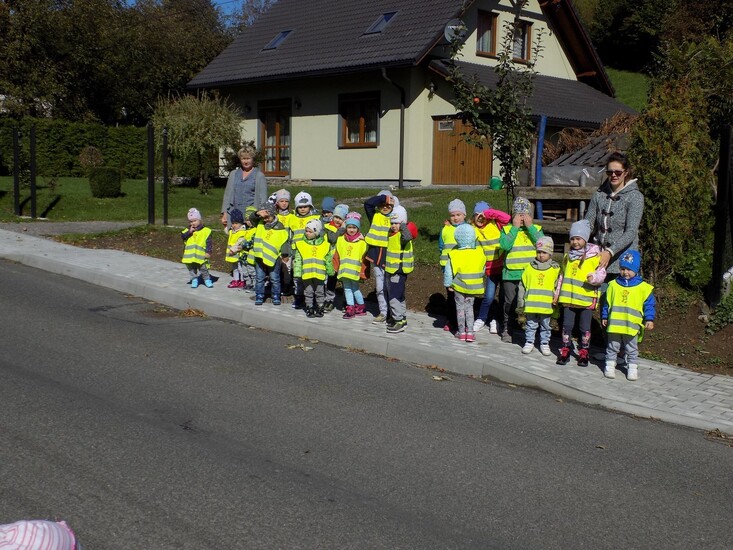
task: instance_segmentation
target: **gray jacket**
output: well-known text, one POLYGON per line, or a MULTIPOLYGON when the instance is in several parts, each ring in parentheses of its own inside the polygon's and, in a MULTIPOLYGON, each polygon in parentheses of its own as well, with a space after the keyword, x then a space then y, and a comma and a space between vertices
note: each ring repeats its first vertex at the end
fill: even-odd
POLYGON ((585 219, 589 221, 592 230, 591 241, 603 249, 611 252, 612 257, 607 269, 608 273, 616 274, 620 271, 619 258, 623 252, 629 249, 639 250, 638 231, 644 208, 644 196, 638 189, 637 180, 633 179, 627 182, 623 188, 613 197, 609 181, 604 182, 593 196, 585 215, 585 219))
POLYGON ((268 198, 267 187, 267 181, 264 173, 255 167, 250 173, 246 179, 242 180, 243 172, 241 168, 236 168, 230 172, 224 194, 221 211, 223 213, 236 208, 245 213, 246 206, 254 206, 257 208, 262 204, 266 202, 268 198))

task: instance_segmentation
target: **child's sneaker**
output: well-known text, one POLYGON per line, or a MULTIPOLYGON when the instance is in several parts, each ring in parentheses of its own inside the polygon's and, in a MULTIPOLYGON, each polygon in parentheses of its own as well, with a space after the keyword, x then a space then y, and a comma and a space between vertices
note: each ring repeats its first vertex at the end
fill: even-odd
POLYGON ((262 295, 256 295, 255 298, 255 304, 256 306, 260 306, 263 305, 264 301, 264 296, 262 295))
POLYGON ((331 301, 326 301, 324 304, 324 311, 327 312, 331 312, 334 308, 335 307, 333 302, 331 301))
POLYGON ((443 328, 444 331, 449 332, 451 331, 451 327, 450 323, 446 323, 443 328))
POLYGON ((357 316, 363 316, 367 314, 365 307, 366 307, 365 304, 356 304, 354 307, 354 315, 357 316))
POLYGON ((205 286, 208 288, 213 288, 213 283, 210 279, 206 279, 204 282, 205 286))
POLYGON ((614 361, 606 361, 605 367, 604 370, 604 376, 607 378, 611 379, 615 378, 615 372, 616 362, 614 361))
POLYGON ((501 341, 504 343, 512 343, 513 341, 512 336, 508 333, 503 333, 501 337, 501 341))
POLYGON ((461 341, 466 341, 467 337, 467 334, 465 333, 456 333, 455 337, 461 341))
POLYGON ((272 296, 272 304, 276 306, 282 305, 281 304, 281 299, 279 295, 276 295, 272 296))
POLYGON ((476 319, 473 325, 473 331, 476 332, 480 331, 485 325, 484 321, 480 319, 476 319))
POLYGON ((565 365, 569 362, 570 356, 570 346, 563 346, 560 350, 560 354, 555 364, 561 365, 565 365))
POLYGON ((197 278, 191 280, 191 288, 194 289, 198 288, 199 284, 199 279, 197 278))
POLYGON ((375 324, 381 324, 385 322, 386 320, 386 316, 380 313, 380 314, 373 319, 372 323, 375 324))
POLYGON ((469 343, 475 342, 475 335, 472 333, 467 333, 466 336, 466 342, 469 343))
POLYGON ((498 334, 498 329, 496 320, 491 320, 489 324, 489 332, 492 334, 498 334))
POLYGON ((313 318, 316 316, 315 309, 311 307, 305 307, 304 309, 305 313, 308 318, 313 318))
POLYGON ((235 280, 233 279, 227 286, 227 288, 234 289, 240 288, 240 281, 235 280))
POLYGON ((551 356, 552 354, 550 347, 548 344, 541 344, 540 347, 540 351, 543 356, 551 356))
POLYGON ((533 351, 534 347, 534 343, 526 342, 522 348, 522 353, 525 354, 529 354, 533 351))
POLYGON ((587 348, 583 348, 579 350, 578 355, 578 363, 577 361, 578 366, 583 367, 587 367, 589 363, 589 351, 587 348))
POLYGON ((633 364, 628 364, 627 369, 627 380, 631 381, 635 381, 638 380, 638 369, 637 365, 633 364))
POLYGON ((394 324, 391 325, 387 327, 387 332, 390 333, 399 333, 404 331, 406 327, 407 323, 405 319, 399 321, 395 321, 394 324))

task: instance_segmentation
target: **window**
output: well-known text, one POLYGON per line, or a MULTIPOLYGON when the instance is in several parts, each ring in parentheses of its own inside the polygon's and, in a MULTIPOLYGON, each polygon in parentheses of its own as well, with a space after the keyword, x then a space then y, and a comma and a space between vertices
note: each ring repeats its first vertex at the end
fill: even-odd
POLYGON ((260 144, 265 153, 264 166, 264 173, 268 176, 288 176, 290 172, 290 158, 291 146, 290 123, 291 112, 290 107, 290 99, 280 101, 262 102, 259 107, 260 133, 260 144))
POLYGON ((291 30, 287 30, 281 32, 270 41, 262 50, 272 50, 277 48, 287 37, 292 31, 291 30))
POLYGON ((364 34, 370 34, 381 33, 388 24, 396 14, 398 12, 387 12, 378 17, 376 21, 366 30, 364 34))
POLYGON ((478 12, 478 29, 476 50, 477 54, 482 55, 496 56, 497 50, 497 27, 498 15, 493 13, 481 11, 478 12))
POLYGON ((514 30, 513 43, 513 59, 519 61, 529 61, 530 57, 531 43, 531 23, 524 21, 518 21, 514 30))
POLYGON ((340 130, 340 147, 376 147, 378 143, 379 101, 378 93, 355 95, 344 95, 339 98, 340 130))

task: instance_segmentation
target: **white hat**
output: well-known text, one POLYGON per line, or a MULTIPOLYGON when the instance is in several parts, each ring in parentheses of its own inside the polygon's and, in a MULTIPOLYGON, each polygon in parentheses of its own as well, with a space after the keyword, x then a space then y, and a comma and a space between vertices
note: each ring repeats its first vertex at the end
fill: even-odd
POLYGON ((305 229, 309 229, 313 231, 317 236, 321 235, 323 230, 323 226, 322 222, 318 219, 312 219, 305 224, 305 229))
POLYGON ((312 196, 308 193, 300 191, 295 197, 295 207, 308 206, 313 207, 312 196))
POLYGON ((407 223, 407 212, 405 208, 397 204, 393 209, 390 215, 390 219, 392 223, 407 223))

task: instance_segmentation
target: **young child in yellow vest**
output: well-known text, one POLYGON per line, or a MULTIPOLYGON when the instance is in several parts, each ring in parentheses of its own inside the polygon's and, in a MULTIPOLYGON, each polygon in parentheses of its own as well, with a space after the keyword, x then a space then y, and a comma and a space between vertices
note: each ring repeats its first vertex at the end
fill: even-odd
POLYGON ((476 246, 476 233, 472 225, 462 224, 455 228, 453 236, 456 245, 447 252, 447 257, 444 269, 444 285, 454 296, 457 324, 456 336, 459 340, 471 343, 475 341, 474 328, 474 302, 475 298, 482 296, 485 290, 485 269, 486 257, 482 248, 476 246))
MULTIPOLYGON (((312 220, 319 220, 319 213, 314 207, 311 195, 302 191, 295 195, 294 206, 294 211, 288 218, 288 228, 291 233, 291 247, 294 252, 298 242, 304 238, 304 231, 307 223, 312 220)), ((292 306, 295 309, 303 309, 305 300, 304 297, 304 288, 302 282, 294 272, 294 266, 290 266, 293 273, 293 286, 294 300, 292 306)))
POLYGON ((538 239, 544 236, 542 229, 539 225, 534 224, 530 211, 531 205, 525 197, 516 197, 513 204, 512 224, 504 227, 499 240, 500 248, 506 252, 502 274, 503 314, 502 342, 512 343, 511 329, 516 325, 517 292, 524 268, 535 258, 535 246, 538 239))
POLYGON ((518 308, 523 308, 526 317, 525 334, 525 343, 522 349, 522 354, 528 354, 533 351, 538 327, 540 332, 540 351, 545 357, 552 354, 549 344, 551 336, 550 322, 553 312, 553 300, 560 271, 560 267, 552 258, 554 243, 551 238, 546 236, 538 239, 535 245, 536 251, 534 259, 524 268, 518 290, 517 303, 518 308))
POLYGON ((366 241, 360 231, 361 217, 358 213, 354 212, 345 215, 344 225, 345 229, 344 233, 338 236, 335 247, 334 264, 338 263, 338 278, 341 282, 344 290, 344 296, 346 304, 343 319, 350 319, 356 316, 366 315, 364 298, 359 286, 364 274, 363 259, 367 249, 366 241))
POLYGON ((245 210, 244 216, 245 238, 240 262, 243 273, 244 281, 243 289, 248 293, 253 292, 255 288, 256 280, 255 258, 253 252, 254 240, 257 227, 252 222, 257 219, 256 212, 257 209, 253 206, 248 206, 245 210))
POLYGON ((184 243, 184 250, 182 261, 188 268, 190 280, 191 288, 198 288, 200 279, 202 279, 206 287, 211 288, 213 287, 209 271, 209 262, 212 251, 212 244, 211 229, 203 225, 201 214, 196 208, 190 208, 187 215, 189 226, 181 232, 181 236, 184 243))
MULTIPOLYGON (((445 273, 445 268, 448 258, 448 252, 453 249, 456 245, 454 234, 457 228, 463 225, 468 225, 466 221, 466 208, 464 203, 459 199, 453 199, 448 206, 448 212, 449 216, 440 231, 438 242, 438 248, 440 256, 440 264, 442 272, 445 273)), ((457 310, 454 300, 454 293, 446 288, 447 293, 446 310, 446 321, 444 325, 444 331, 450 331, 457 327, 457 323, 456 314, 457 310)), ((457 335, 460 335, 460 331, 457 331, 457 335)))
MULTIPOLYGON (((289 229, 289 221, 292 214, 290 207, 290 202, 291 196, 290 192, 285 189, 280 189, 274 193, 274 200, 276 215, 285 228, 289 229)), ((290 256, 283 256, 281 259, 281 293, 284 295, 291 295, 293 290, 292 271, 292 264, 290 256)))
POLYGON ((503 211, 494 209, 485 201, 478 201, 474 207, 473 223, 477 236, 477 243, 484 251, 486 258, 485 270, 486 280, 485 292, 480 305, 478 315, 474 323, 473 331, 478 332, 488 323, 490 334, 498 334, 498 329, 497 319, 499 316, 497 311, 491 312, 494 307, 494 300, 501 280, 504 258, 504 252, 499 245, 499 239, 504 226, 511 221, 511 216, 503 211))
POLYGON ((389 309, 389 317, 387 323, 387 333, 394 333, 404 332, 407 324, 406 313, 406 283, 407 277, 414 269, 414 257, 412 241, 417 235, 417 229, 415 225, 407 222, 407 212, 404 207, 397 205, 391 211, 384 272, 384 293, 389 309))
POLYGON ((627 379, 631 381, 638 380, 638 345, 643 338, 644 330, 653 330, 654 326, 656 300, 653 293, 653 286, 643 281, 640 275, 641 259, 639 252, 635 250, 628 250, 621 255, 619 277, 609 283, 601 313, 602 325, 607 331, 608 339, 604 372, 605 377, 614 379, 618 355, 621 350, 625 350, 627 369, 627 379))
MULTIPOLYGON (((344 232, 345 228, 343 225, 345 216, 348 214, 348 206, 344 204, 335 205, 335 200, 331 197, 325 197, 322 203, 321 218, 324 229, 324 235, 333 248, 335 247, 338 236, 344 232)), ((327 313, 334 309, 334 304, 336 296, 337 276, 333 275, 327 278, 326 285, 326 293, 324 307, 327 313)), ((334 267, 337 272, 338 268, 336 263, 334 267)))
POLYGON ((583 367, 588 366, 592 315, 597 305, 600 294, 599 287, 604 282, 606 275, 605 269, 599 267, 601 249, 596 245, 589 242, 591 230, 588 220, 581 220, 572 224, 570 231, 570 248, 563 261, 555 302, 563 307, 562 345, 556 364, 563 365, 568 364, 572 348, 572 335, 577 319, 580 331, 580 347, 578 351, 578 365, 583 367))
POLYGON ((375 291, 379 309, 379 313, 373 320, 373 324, 380 324, 387 321, 389 311, 387 301, 384 293, 385 277, 385 265, 390 226, 390 215, 394 208, 400 204, 398 200, 389 190, 382 190, 375 196, 368 199, 364 202, 364 208, 370 227, 365 236, 365 240, 368 246, 366 260, 371 268, 375 283, 375 291))
POLYGON ((244 267, 242 262, 242 258, 246 237, 246 228, 244 225, 244 215, 239 209, 233 209, 229 211, 230 217, 230 227, 228 235, 225 258, 233 280, 227 286, 227 288, 238 289, 242 289, 245 287, 244 274, 244 267))
POLYGON ((272 305, 278 306, 281 304, 281 256, 290 256, 289 232, 277 218, 274 203, 266 202, 258 206, 256 217, 258 221, 254 237, 253 247, 251 253, 254 259, 256 275, 255 292, 255 305, 260 306, 264 304, 266 282, 269 277, 272 305))
POLYGON ((323 226, 321 220, 313 219, 306 224, 304 231, 304 238, 295 243, 293 258, 293 276, 301 280, 304 294, 304 307, 307 317, 324 317, 324 310, 326 277, 334 274, 332 247, 323 234, 323 226))

